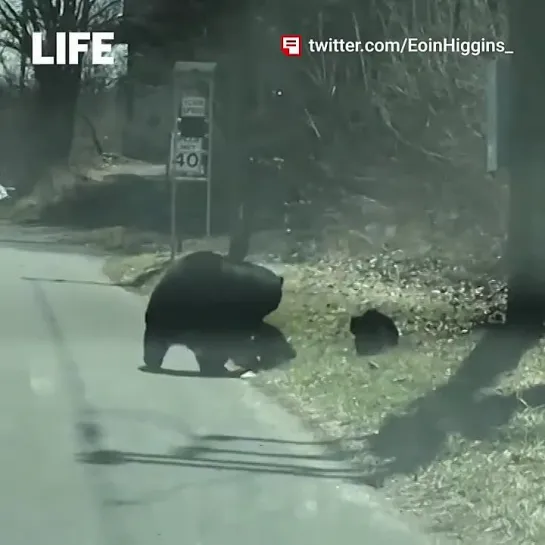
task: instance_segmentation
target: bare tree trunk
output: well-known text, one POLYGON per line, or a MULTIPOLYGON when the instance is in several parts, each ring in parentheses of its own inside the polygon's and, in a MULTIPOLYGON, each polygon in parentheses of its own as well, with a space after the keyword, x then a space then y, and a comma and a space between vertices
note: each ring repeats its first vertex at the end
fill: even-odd
POLYGON ((512 98, 510 143, 511 147, 510 170, 510 213, 508 255, 510 267, 508 313, 508 323, 527 331, 542 327, 545 316, 545 121, 543 106, 545 91, 545 66, 543 54, 545 50, 545 35, 542 24, 545 13, 545 4, 539 0, 509 0, 510 45, 514 53, 512 57, 512 98))
POLYGON ((18 83, 19 93, 19 97, 23 97, 25 90, 26 85, 27 63, 27 57, 22 53, 20 54, 19 73, 18 83))
POLYGON ((256 84, 254 74, 255 65, 252 54, 251 37, 251 22, 252 14, 251 10, 245 10, 242 15, 236 18, 236 23, 232 31, 238 32, 237 46, 233 57, 229 80, 230 112, 228 124, 229 167, 232 181, 231 222, 231 229, 229 249, 228 254, 230 259, 240 262, 246 258, 249 251, 256 203, 254 202, 255 186, 259 181, 250 179, 248 117, 256 84))
POLYGON ((67 163, 70 155, 74 134, 74 124, 81 79, 81 69, 77 67, 52 66, 36 67, 36 78, 38 85, 38 92, 36 104, 36 115, 35 122, 37 126, 36 137, 37 159, 41 166, 60 165, 67 163))

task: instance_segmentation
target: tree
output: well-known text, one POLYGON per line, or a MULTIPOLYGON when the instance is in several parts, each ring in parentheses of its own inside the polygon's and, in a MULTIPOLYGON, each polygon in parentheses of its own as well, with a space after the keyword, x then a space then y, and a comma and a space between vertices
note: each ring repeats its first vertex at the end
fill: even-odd
POLYGON ((510 218, 508 244, 508 260, 510 265, 508 312, 508 323, 525 331, 541 330, 545 317, 545 120, 543 113, 543 98, 545 94, 545 64, 543 54, 545 47, 545 36, 543 32, 541 14, 545 14, 545 4, 539 0, 509 0, 509 13, 510 48, 514 51, 511 61, 512 76, 511 82, 510 187, 510 218))
POLYGON ((242 262, 247 256, 250 246, 250 240, 253 229, 253 215, 255 211, 255 181, 250 179, 248 148, 247 106, 252 103, 255 81, 253 49, 251 45, 251 23, 253 14, 248 8, 238 13, 233 23, 238 32, 238 39, 234 41, 228 83, 230 100, 227 124, 227 131, 229 146, 229 168, 232 176, 231 195, 230 241, 228 255, 233 261, 242 262))
MULTIPOLYGON (((24 64, 31 56, 32 32, 40 32, 44 34, 43 50, 46 55, 56 51, 56 32, 108 30, 112 29, 120 13, 122 0, 23 0, 16 8, 12 0, 0 0, 0 29, 4 31, 0 36, 0 45, 10 49, 20 55, 24 64)), ((77 102, 80 90, 82 67, 81 61, 78 65, 52 65, 34 66, 34 75, 37 86, 35 100, 32 110, 29 130, 33 137, 29 144, 31 148, 28 153, 33 159, 33 167, 39 171, 47 165, 62 164, 68 160, 72 143, 77 102)))

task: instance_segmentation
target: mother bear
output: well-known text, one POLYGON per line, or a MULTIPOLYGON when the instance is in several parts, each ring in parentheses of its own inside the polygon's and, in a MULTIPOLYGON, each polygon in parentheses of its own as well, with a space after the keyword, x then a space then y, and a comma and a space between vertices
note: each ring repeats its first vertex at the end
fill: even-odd
POLYGON ((281 301, 284 278, 264 267, 250 263, 236 263, 221 255, 207 251, 199 251, 180 258, 172 264, 152 292, 145 312, 144 363, 150 369, 158 370, 171 344, 183 344, 195 352, 202 374, 211 375, 223 374, 227 353, 232 356, 237 347, 245 346, 252 341, 266 316, 278 308, 281 301))

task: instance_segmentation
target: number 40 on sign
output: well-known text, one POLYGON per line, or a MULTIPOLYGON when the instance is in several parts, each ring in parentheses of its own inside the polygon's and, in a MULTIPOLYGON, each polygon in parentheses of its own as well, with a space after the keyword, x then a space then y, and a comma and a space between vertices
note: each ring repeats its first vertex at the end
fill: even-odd
POLYGON ((181 151, 178 156, 178 163, 182 166, 186 166, 192 169, 194 169, 198 167, 200 163, 200 152, 189 152, 181 151))
POLYGON ((176 160, 179 168, 180 174, 191 176, 200 175, 204 174, 202 158, 203 150, 203 144, 202 139, 184 139, 179 142, 176 156, 176 160))

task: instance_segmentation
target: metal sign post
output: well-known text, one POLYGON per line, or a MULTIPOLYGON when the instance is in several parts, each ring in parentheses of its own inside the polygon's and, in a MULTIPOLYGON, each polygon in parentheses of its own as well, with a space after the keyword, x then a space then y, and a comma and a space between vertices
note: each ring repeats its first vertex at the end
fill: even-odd
POLYGON ((510 100, 510 57, 491 60, 487 66, 485 104, 486 102, 486 162, 487 172, 492 173, 508 166, 509 162, 510 100))
POLYGON ((200 182, 206 184, 206 233, 209 237, 211 233, 211 176, 214 86, 214 73, 217 63, 203 62, 176 62, 173 71, 174 88, 173 125, 171 134, 169 160, 167 166, 167 175, 171 188, 171 259, 175 258, 178 250, 176 207, 176 193, 178 183, 189 182, 200 182))

